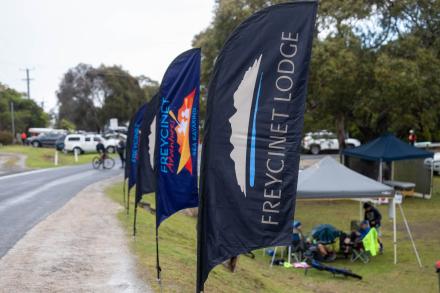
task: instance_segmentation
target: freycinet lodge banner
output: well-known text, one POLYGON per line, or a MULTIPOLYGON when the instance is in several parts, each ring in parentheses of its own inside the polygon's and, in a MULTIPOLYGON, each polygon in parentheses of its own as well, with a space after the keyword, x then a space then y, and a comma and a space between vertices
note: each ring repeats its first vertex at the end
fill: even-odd
POLYGON ((202 289, 203 284, 212 268, 231 257, 262 247, 291 244, 291 227, 294 211, 299 161, 300 142, 302 134, 308 73, 317 6, 316 1, 299 1, 272 6, 258 12, 239 25, 226 42, 217 60, 208 93, 207 116, 202 156, 201 183, 201 201, 199 213, 198 292, 202 289))
POLYGON ((159 99, 157 93, 147 105, 145 110, 143 119, 141 125, 139 140, 139 151, 137 167, 136 198, 136 203, 139 203, 143 194, 154 192, 156 188, 156 175, 154 171, 156 132, 156 117, 158 109, 159 99))
POLYGON ((167 69, 162 81, 159 92, 159 107, 156 120, 156 165, 157 173, 156 210, 157 227, 168 217, 179 210, 198 206, 197 166, 199 115, 200 60, 201 56, 200 49, 191 49, 176 57, 167 69))

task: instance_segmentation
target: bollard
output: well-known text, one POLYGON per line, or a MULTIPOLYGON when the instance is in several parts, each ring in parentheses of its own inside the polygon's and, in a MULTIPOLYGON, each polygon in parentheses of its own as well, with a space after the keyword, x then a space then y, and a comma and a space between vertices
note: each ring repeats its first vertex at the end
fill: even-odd
POLYGON ((440 291, 440 259, 438 262, 437 260, 435 267, 436 267, 436 271, 438 276, 439 282, 439 293, 440 291))
POLYGON ((58 166, 58 152, 59 151, 55 150, 54 159, 54 165, 57 166, 58 166))
POLYGON ((75 161, 77 164, 78 160, 78 151, 75 147, 74 151, 74 155, 75 161))

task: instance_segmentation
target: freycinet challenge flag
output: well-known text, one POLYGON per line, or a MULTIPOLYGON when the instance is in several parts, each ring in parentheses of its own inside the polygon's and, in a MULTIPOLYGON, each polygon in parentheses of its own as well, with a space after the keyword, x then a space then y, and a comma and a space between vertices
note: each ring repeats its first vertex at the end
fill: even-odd
POLYGON ((169 66, 163 78, 159 92, 160 100, 156 123, 156 164, 157 174, 156 209, 157 227, 168 217, 179 210, 198 206, 197 165, 199 117, 200 58, 201 59, 200 49, 191 49, 178 56, 169 66))
POLYGON ((154 192, 156 188, 156 176, 154 169, 156 134, 156 118, 159 102, 159 96, 156 94, 146 106, 140 130, 139 147, 139 151, 137 167, 136 194, 136 203, 140 202, 143 194, 154 192))
POLYGON ((144 118, 147 107, 147 103, 140 107, 131 120, 129 125, 127 138, 126 149, 126 156, 125 175, 126 179, 128 176, 128 191, 136 184, 137 174, 137 168, 139 157, 140 133, 142 122, 144 118))
POLYGON ((294 212, 299 160, 300 143, 302 134, 308 73, 317 6, 317 1, 297 1, 272 6, 254 14, 235 29, 226 42, 217 59, 208 92, 208 101, 202 157, 201 188, 198 235, 198 293, 203 288, 203 284, 212 268, 231 257, 263 247, 291 244, 291 225, 294 212))

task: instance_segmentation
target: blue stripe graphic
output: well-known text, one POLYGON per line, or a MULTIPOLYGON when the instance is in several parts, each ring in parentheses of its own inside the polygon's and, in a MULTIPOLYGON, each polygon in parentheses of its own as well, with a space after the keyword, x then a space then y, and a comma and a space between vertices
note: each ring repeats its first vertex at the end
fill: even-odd
POLYGON ((250 186, 254 188, 255 180, 255 158, 256 136, 256 121, 258 109, 259 99, 261 92, 261 87, 263 75, 263 71, 260 75, 260 77, 257 94, 254 110, 253 117, 253 121, 251 139, 250 161, 250 186))

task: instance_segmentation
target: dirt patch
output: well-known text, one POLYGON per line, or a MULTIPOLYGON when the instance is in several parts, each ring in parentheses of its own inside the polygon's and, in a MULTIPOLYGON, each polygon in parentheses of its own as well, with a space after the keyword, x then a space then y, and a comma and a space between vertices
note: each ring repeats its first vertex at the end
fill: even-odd
POLYGON ((103 192, 104 187, 116 180, 112 178, 92 185, 83 190, 62 208, 37 225, 8 252, 0 261, 0 292, 151 292, 150 288, 137 277, 135 260, 128 250, 126 236, 116 217, 117 213, 121 207, 106 197, 103 192))
POLYGON ((26 170, 25 159, 26 161, 26 156, 22 154, 8 153, 0 153, 0 175, 4 175, 12 173, 20 172, 26 170))

